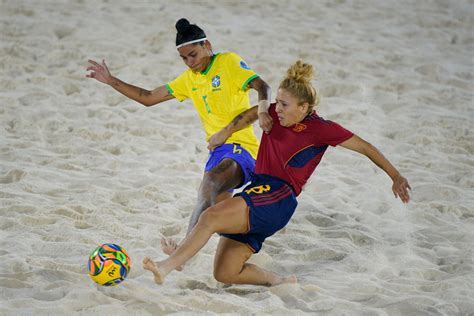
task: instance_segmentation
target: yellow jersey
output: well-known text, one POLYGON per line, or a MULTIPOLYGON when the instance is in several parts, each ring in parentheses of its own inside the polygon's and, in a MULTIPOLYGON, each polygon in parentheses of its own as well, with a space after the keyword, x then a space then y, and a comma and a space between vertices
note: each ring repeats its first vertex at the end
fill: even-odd
MULTIPOLYGON (((205 72, 194 72, 190 69, 186 70, 182 74, 172 81, 166 84, 168 91, 177 99, 182 102, 190 97, 201 119, 206 135, 206 141, 215 133, 219 131, 230 123, 239 114, 250 108, 248 88, 249 82, 259 76, 243 61, 241 57, 233 52, 215 54, 205 72)), ((258 149, 258 142, 251 125, 233 134, 227 139, 226 143, 235 143, 239 144, 251 154, 255 159, 258 149)))

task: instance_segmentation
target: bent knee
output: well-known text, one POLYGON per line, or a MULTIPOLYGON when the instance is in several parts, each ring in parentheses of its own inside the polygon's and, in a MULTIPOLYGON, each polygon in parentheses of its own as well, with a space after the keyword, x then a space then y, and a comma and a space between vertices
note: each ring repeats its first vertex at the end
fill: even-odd
POLYGON ((244 175, 240 166, 240 165, 231 159, 226 159, 217 166, 210 171, 206 173, 204 177, 204 181, 208 187, 212 189, 215 192, 221 193, 233 188, 239 185, 244 179, 244 175))
POLYGON ((234 284, 237 276, 233 273, 231 272, 227 269, 220 267, 216 267, 218 268, 214 268, 213 274, 215 279, 219 282, 226 284, 234 284))
POLYGON ((211 206, 206 209, 200 216, 197 224, 204 226, 210 230, 214 230, 216 226, 218 218, 217 210, 218 209, 213 206, 211 206))
POLYGON ((217 195, 227 191, 229 186, 232 186, 234 180, 232 179, 227 178, 211 173, 209 173, 205 175, 203 183, 205 187, 213 193, 213 195, 217 195))

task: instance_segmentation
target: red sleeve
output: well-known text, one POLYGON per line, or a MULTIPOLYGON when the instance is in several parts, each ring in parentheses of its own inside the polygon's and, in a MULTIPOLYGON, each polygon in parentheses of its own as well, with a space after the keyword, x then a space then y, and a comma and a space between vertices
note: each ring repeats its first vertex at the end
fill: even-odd
POLYGON ((271 103, 268 109, 268 113, 269 113, 271 117, 275 118, 276 117, 277 119, 276 108, 276 103, 271 103))
POLYGON ((324 126, 323 131, 323 142, 334 147, 347 140, 353 136, 354 134, 350 131, 348 130, 336 123, 328 120, 326 120, 323 125, 324 126))

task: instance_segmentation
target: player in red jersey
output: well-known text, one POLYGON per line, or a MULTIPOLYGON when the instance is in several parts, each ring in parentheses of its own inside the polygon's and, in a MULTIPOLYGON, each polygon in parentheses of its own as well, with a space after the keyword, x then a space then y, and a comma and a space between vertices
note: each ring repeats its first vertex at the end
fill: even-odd
MULTIPOLYGON (((251 183, 238 195, 208 208, 201 216, 196 226, 172 255, 163 261, 155 262, 147 257, 143 260, 144 268, 152 272, 156 283, 161 284, 168 273, 185 263, 203 247, 215 232, 221 235, 214 263, 214 275, 217 280, 224 283, 265 285, 269 286, 283 283, 296 282, 296 276, 283 277, 246 262, 252 255, 259 251, 265 239, 286 226, 297 206, 296 198, 320 161, 328 146, 341 146, 365 155, 386 173, 393 180, 392 191, 406 204, 409 200, 409 183, 398 171, 374 146, 337 124, 323 119, 314 112, 313 108, 319 101, 315 90, 310 83, 313 71, 312 66, 299 61, 290 67, 278 90, 276 104, 270 105, 269 112, 275 123, 269 134, 263 134, 257 158, 255 174, 251 183)), ((252 115, 257 116, 256 107, 252 115)))

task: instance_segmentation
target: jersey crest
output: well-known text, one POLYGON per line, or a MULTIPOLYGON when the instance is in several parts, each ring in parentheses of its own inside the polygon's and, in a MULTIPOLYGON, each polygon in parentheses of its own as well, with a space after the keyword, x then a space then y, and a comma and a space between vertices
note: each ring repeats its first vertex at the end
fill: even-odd
POLYGON ((216 88, 220 86, 220 77, 219 75, 215 75, 212 79, 212 82, 211 80, 212 87, 216 88))
POLYGON ((293 131, 297 132, 301 132, 307 128, 308 127, 304 124, 300 123, 296 123, 293 129, 293 131))

